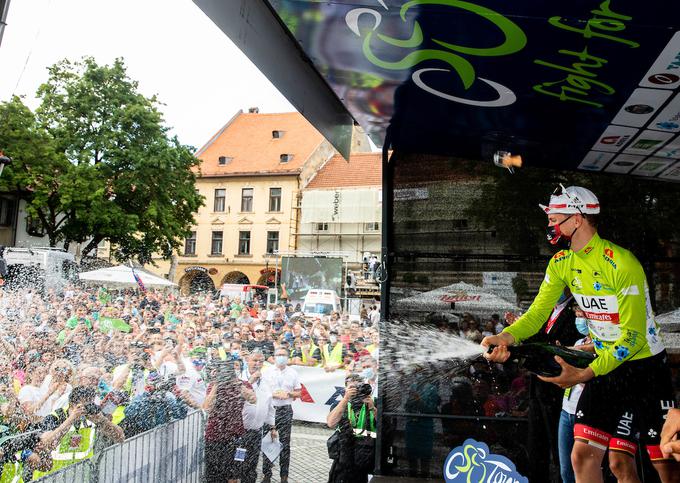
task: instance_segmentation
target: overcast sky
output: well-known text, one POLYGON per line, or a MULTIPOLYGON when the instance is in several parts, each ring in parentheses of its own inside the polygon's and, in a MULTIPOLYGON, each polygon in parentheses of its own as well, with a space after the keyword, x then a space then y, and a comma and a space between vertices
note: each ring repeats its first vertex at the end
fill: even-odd
POLYGON ((205 142, 240 109, 256 106, 263 112, 284 112, 295 110, 276 89, 191 0, 11 0, 5 33, 0 48, 0 100, 6 101, 13 93, 26 96, 25 101, 32 109, 38 105, 34 97, 37 87, 47 79, 47 67, 64 58, 76 59, 88 54, 101 63, 109 63, 118 56, 125 59, 129 76, 140 82, 140 90, 147 96, 157 94, 161 102, 167 125, 173 127, 181 142, 199 147, 205 142))

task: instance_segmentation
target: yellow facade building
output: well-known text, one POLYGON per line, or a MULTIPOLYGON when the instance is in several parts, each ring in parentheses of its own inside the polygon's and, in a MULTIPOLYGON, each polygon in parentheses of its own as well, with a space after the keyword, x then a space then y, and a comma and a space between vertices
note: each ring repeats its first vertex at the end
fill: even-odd
MULTIPOLYGON (((225 283, 245 283, 266 285, 275 275, 274 258, 270 255, 276 251, 291 252, 297 250, 297 233, 301 217, 300 210, 301 191, 321 167, 337 153, 321 134, 298 113, 264 114, 252 109, 247 113, 240 111, 195 154, 201 161, 197 176, 196 188, 205 199, 205 204, 196 215, 191 237, 186 240, 183 249, 178 255, 173 281, 180 285, 180 290, 185 293, 221 287, 225 283)), ((359 151, 370 150, 368 140, 357 131, 354 136, 353 149, 359 151)), ((154 271, 164 275, 170 272, 170 262, 166 260, 154 260, 158 266, 154 271)))

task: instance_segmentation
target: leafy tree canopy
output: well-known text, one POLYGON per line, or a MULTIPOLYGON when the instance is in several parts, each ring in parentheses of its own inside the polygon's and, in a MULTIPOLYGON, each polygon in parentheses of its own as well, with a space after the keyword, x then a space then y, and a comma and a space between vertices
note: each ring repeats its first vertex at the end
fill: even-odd
POLYGON ((138 84, 129 78, 121 58, 110 65, 99 66, 91 57, 77 62, 62 61, 49 68, 49 79, 36 91, 41 103, 34 115, 17 97, 0 106, 0 144, 14 161, 0 180, 4 189, 16 189, 27 202, 29 215, 49 237, 50 243, 86 243, 83 255, 91 254, 104 239, 111 242, 114 256, 122 261, 134 258, 143 263, 150 263, 153 252, 169 257, 188 235, 194 214, 204 201, 195 191, 195 176, 192 170, 199 162, 192 154, 193 148, 181 144, 176 137, 169 136, 156 97, 147 98, 138 92, 138 84))

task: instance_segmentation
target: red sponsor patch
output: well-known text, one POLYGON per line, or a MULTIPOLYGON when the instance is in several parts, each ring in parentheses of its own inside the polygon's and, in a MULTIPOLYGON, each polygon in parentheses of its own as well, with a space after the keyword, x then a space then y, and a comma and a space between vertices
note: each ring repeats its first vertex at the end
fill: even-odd
POLYGON ((552 257, 555 259, 565 256, 565 252, 563 251, 559 251, 552 257))
POLYGON ((587 247, 586 247, 584 251, 585 254, 589 254, 593 249, 593 247, 591 246, 587 247))
POLYGON ((633 456, 637 453, 637 446, 636 444, 626 440, 614 437, 609 441, 609 448, 613 450, 622 451, 627 453, 633 456))
POLYGON ((619 313, 597 313, 585 311, 586 318, 595 321, 610 322, 614 324, 619 324, 619 313))
POLYGON ((607 248, 607 249, 604 250, 604 254, 608 257, 612 259, 614 259, 614 254, 613 250, 607 248))
POLYGON ((574 437, 584 439, 588 441, 592 441, 598 443, 602 445, 607 446, 611 437, 611 435, 601 430, 584 425, 580 424, 575 424, 574 429, 574 437))
POLYGON ((665 457, 661 450, 659 445, 653 445, 649 446, 649 444, 646 448, 646 449, 651 460, 654 461, 669 459, 670 459, 670 455, 669 457, 665 457))

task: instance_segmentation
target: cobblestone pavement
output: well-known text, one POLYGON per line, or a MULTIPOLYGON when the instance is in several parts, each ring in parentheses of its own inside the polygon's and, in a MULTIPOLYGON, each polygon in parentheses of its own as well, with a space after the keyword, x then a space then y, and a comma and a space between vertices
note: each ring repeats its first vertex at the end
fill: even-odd
MULTIPOLYGON (((313 424, 296 422, 293 426, 291 441, 291 457, 289 483, 325 483, 328 479, 328 474, 332 463, 327 454, 326 441, 333 431, 320 424, 313 424)), ((275 462, 272 472, 272 483, 279 483, 279 465, 275 462)), ((262 480, 261 459, 258 470, 258 483, 262 480)))

